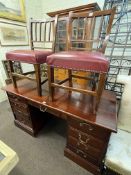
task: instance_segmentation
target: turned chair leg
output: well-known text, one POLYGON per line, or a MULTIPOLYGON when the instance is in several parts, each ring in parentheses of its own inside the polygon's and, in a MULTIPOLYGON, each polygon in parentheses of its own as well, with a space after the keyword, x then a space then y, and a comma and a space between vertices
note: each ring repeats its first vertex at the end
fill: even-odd
POLYGON ((36 78, 37 87, 37 91, 39 96, 42 96, 42 92, 41 83, 41 75, 40 64, 34 64, 34 66, 36 78))
POLYGON ((97 110, 100 100, 102 93, 103 90, 105 85, 106 75, 105 73, 100 73, 99 75, 99 79, 97 92, 96 103, 96 110, 97 110))
POLYGON ((73 83, 72 85, 72 70, 68 69, 68 73, 69 81, 69 87, 72 87, 73 83))
POLYGON ((51 101, 55 100, 54 99, 54 86, 53 88, 52 83, 54 83, 54 68, 52 68, 52 67, 48 65, 48 78, 49 92, 49 96, 51 101))
POLYGON ((13 76, 14 71, 13 66, 13 62, 9 60, 8 63, 10 71, 10 75, 14 88, 17 88, 16 78, 17 77, 13 76))

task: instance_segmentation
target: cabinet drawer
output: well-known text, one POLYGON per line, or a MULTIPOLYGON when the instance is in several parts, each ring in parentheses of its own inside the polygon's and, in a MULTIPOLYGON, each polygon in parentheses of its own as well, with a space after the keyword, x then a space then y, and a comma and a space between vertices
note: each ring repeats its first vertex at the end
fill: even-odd
POLYGON ((83 151, 79 149, 77 149, 74 147, 70 145, 66 147, 68 148, 67 149, 71 150, 73 152, 82 158, 91 163, 93 163, 93 165, 97 165, 98 166, 99 165, 98 160, 97 160, 93 157, 83 151))
POLYGON ((9 99, 15 102, 19 101, 20 102, 26 103, 26 99, 16 95, 9 93, 8 94, 9 99))
POLYGON ((16 110, 20 111, 26 115, 28 113, 29 113, 28 105, 26 103, 22 103, 18 101, 13 101, 10 99, 9 99, 11 107, 12 107, 13 111, 16 110))
POLYGON ((47 109, 47 112, 52 114, 53 115, 61 118, 66 120, 67 119, 67 115, 59 111, 54 110, 50 109, 47 109))
POLYGON ((16 108, 13 110, 13 113, 26 116, 27 119, 28 117, 30 121, 30 113, 24 113, 20 110, 16 108))
POLYGON ((75 148, 78 153, 79 152, 81 151, 77 151, 77 150, 81 150, 84 154, 85 152, 85 155, 89 155, 93 158, 97 160, 99 160, 99 159, 101 156, 101 151, 91 146, 87 143, 83 143, 78 141, 76 138, 69 136, 68 141, 67 141, 70 146, 75 148))
POLYGON ((32 127, 32 123, 30 117, 30 116, 25 115, 16 110, 15 109, 14 113, 16 120, 17 120, 22 123, 30 127, 32 127))
POLYGON ((92 135, 98 138, 103 140, 104 141, 108 141, 110 134, 110 132, 109 132, 105 129, 99 126, 94 125, 90 123, 80 120, 72 118, 69 118, 68 121, 70 126, 74 128, 90 135, 92 135))
POLYGON ((66 120, 67 119, 67 115, 60 111, 58 111, 54 109, 42 106, 40 106, 40 111, 45 112, 47 112, 55 116, 66 120))
POLYGON ((97 149, 102 150, 100 149, 105 149, 105 147, 106 143, 101 140, 94 137, 93 136, 86 133, 84 133, 78 130, 71 127, 69 127, 68 132, 69 136, 71 136, 77 139, 78 139, 79 142, 82 142, 87 143, 91 146, 96 148, 97 149))

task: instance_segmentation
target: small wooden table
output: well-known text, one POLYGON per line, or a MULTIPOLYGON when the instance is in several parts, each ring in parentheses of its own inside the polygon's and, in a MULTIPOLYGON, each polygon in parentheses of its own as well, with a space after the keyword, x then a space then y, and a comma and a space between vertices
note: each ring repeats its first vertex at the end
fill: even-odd
POLYGON ((54 102, 50 102, 48 98, 48 92, 47 85, 43 85, 43 96, 39 97, 36 90, 35 83, 31 82, 27 80, 23 80, 18 82, 18 89, 13 88, 12 84, 8 85, 4 89, 7 93, 12 110, 13 111, 15 120, 14 121, 16 125, 32 135, 36 135, 43 126, 43 124, 46 120, 46 119, 52 115, 63 119, 67 121, 68 126, 67 141, 66 147, 64 152, 65 156, 69 158, 78 164, 94 174, 100 174, 103 166, 103 161, 107 147, 111 132, 116 132, 117 120, 116 101, 116 97, 114 93, 109 91, 104 91, 102 96, 97 114, 92 114, 93 107, 94 101, 94 97, 77 93, 75 92, 69 93, 63 90, 57 90, 54 102))

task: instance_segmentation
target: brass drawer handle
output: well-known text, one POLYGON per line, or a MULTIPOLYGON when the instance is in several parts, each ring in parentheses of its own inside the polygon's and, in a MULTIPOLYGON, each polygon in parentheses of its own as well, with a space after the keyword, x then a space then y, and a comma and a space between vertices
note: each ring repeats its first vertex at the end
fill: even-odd
POLYGON ((19 113, 23 114, 23 111, 21 111, 17 109, 16 112, 18 111, 19 113))
POLYGON ((89 146, 83 143, 78 141, 77 144, 77 146, 80 146, 80 144, 84 145, 86 152, 89 148, 89 146))
POLYGON ((14 101, 19 101, 18 98, 17 99, 15 96, 14 101))
MULTIPOLYGON (((27 110, 28 109, 26 105, 22 105, 15 103, 14 102, 14 106, 21 109, 27 110)), ((13 106, 12 105, 12 107, 13 107, 13 106)))
POLYGON ((45 112, 47 111, 47 107, 46 109, 45 107, 43 111, 42 106, 40 106, 40 111, 45 112))
POLYGON ((77 154, 82 153, 83 157, 86 158, 87 158, 87 156, 82 150, 78 149, 76 150, 77 154))
POLYGON ((84 145, 88 143, 90 139, 89 137, 84 141, 83 142, 82 137, 80 133, 78 134, 79 138, 79 142, 84 145))
POLYGON ((93 127, 91 125, 84 122, 81 122, 80 125, 80 127, 85 126, 83 125, 87 126, 89 131, 92 131, 93 129, 93 127))
POLYGON ((27 109, 27 105, 23 104, 15 104, 19 107, 22 108, 27 109))

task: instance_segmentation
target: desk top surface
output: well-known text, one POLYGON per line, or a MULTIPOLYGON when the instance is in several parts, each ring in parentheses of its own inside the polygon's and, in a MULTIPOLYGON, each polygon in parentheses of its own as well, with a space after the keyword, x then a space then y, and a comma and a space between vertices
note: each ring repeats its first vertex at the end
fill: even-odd
POLYGON ((102 97, 99 106, 97 113, 95 114, 92 113, 94 106, 94 97, 87 95, 82 94, 75 92, 69 93, 68 91, 60 90, 56 90, 55 101, 51 102, 49 99, 48 94, 47 82, 43 87, 43 92, 42 90, 43 95, 44 96, 40 97, 37 95, 36 86, 35 82, 31 82, 30 80, 21 80, 16 82, 18 82, 18 89, 14 89, 13 85, 11 84, 10 84, 3 88, 6 92, 9 92, 27 99, 29 101, 35 102, 36 103, 40 106, 46 107, 53 110, 59 111, 70 116, 89 122, 107 129, 108 130, 115 132, 117 131, 117 108, 116 97, 114 92, 107 91, 107 90, 103 91, 102 97))

